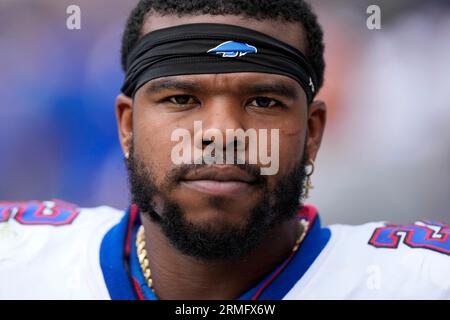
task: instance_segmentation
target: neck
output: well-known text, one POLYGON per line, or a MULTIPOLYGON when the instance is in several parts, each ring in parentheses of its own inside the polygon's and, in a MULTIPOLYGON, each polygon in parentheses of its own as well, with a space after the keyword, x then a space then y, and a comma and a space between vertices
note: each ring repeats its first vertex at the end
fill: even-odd
POLYGON ((157 223, 150 221, 144 213, 141 217, 145 230, 146 236, 145 240, 150 268, 152 273, 153 287, 159 299, 197 299, 201 300, 216 299, 235 299, 257 284, 259 280, 287 258, 291 253, 299 234, 303 232, 299 227, 298 220, 294 217, 279 224, 266 236, 258 247, 248 255, 236 261, 202 261, 182 253, 172 246, 157 223))

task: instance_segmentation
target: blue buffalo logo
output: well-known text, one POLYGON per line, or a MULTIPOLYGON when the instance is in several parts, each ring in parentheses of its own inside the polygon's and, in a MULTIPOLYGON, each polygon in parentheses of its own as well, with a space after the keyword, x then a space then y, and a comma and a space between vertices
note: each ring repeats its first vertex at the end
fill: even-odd
POLYGON ((257 48, 248 44, 234 41, 226 41, 211 49, 206 52, 208 53, 212 53, 221 54, 223 58, 224 57, 238 57, 246 55, 248 53, 257 53, 257 48))

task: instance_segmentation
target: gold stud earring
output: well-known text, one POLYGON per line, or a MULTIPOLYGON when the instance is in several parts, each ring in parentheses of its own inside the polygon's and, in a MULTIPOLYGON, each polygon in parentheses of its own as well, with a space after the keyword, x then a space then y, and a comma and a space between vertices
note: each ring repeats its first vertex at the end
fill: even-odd
POLYGON ((305 189, 305 198, 309 198, 309 191, 314 188, 313 183, 312 185, 311 177, 314 172, 315 167, 314 165, 314 161, 311 159, 308 160, 308 161, 311 166, 311 170, 310 172, 306 174, 307 178, 305 189))

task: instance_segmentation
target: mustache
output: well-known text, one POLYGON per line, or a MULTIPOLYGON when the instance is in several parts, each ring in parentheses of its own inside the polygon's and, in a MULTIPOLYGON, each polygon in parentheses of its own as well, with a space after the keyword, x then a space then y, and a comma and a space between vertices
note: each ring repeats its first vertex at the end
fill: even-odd
MULTIPOLYGON (((215 165, 208 164, 204 163, 198 164, 185 164, 179 165, 174 168, 167 174, 166 179, 167 184, 173 185, 179 183, 192 171, 196 171, 205 168, 210 167, 215 165)), ((254 179, 254 185, 259 186, 267 186, 267 176, 261 174, 260 167, 252 164, 244 163, 245 164, 240 164, 226 165, 236 167, 247 174, 254 179)))

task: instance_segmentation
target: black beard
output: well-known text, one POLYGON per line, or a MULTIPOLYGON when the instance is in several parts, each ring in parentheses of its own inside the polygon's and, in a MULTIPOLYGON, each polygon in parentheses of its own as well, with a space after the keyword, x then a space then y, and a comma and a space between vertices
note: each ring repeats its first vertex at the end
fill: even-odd
MULTIPOLYGON (((129 157, 126 161, 132 200, 139 207, 142 212, 150 217, 153 222, 159 224, 163 232, 173 246, 182 253, 204 261, 221 260, 237 260, 247 255, 254 250, 275 226, 286 220, 293 218, 301 205, 304 195, 304 184, 306 177, 306 164, 308 157, 305 148, 303 157, 292 171, 280 178, 274 192, 269 192, 267 185, 267 176, 261 176, 259 167, 246 164, 237 166, 257 179, 257 188, 262 195, 262 200, 253 210, 248 220, 240 227, 223 225, 219 228, 215 225, 204 224, 200 226, 193 224, 185 219, 182 208, 172 201, 168 200, 167 190, 178 183, 180 178, 194 167, 199 167, 204 165, 184 165, 176 167, 167 174, 163 188, 157 189, 152 171, 136 158, 132 146, 129 157), (156 194, 163 199, 163 211, 160 216, 154 211, 152 200, 156 194)), ((209 203, 216 208, 226 205, 227 200, 221 197, 211 197, 209 203)))

